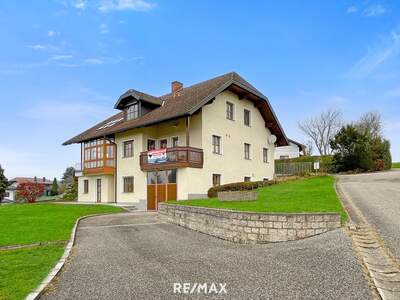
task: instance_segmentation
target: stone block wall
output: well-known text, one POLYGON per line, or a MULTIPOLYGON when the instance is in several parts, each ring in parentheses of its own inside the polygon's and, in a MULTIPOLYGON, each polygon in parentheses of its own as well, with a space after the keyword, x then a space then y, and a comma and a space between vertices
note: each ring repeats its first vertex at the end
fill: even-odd
POLYGON ((250 191, 232 191, 218 192, 218 199, 221 201, 253 201, 257 200, 258 192, 257 190, 252 190, 250 191))
POLYGON ((166 218, 169 222, 216 237, 238 243, 262 243, 292 241, 309 237, 329 231, 341 227, 341 219, 339 214, 333 213, 269 213, 247 212, 188 206, 159 203, 159 214, 166 218))

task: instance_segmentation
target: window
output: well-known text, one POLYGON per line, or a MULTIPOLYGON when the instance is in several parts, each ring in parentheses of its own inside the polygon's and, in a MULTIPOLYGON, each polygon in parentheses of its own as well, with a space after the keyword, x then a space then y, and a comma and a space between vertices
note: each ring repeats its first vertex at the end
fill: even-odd
POLYGON ((132 157, 133 155, 133 140, 129 140, 131 141, 125 141, 123 144, 123 157, 132 157))
POLYGON ((269 162, 268 159, 268 150, 267 148, 263 148, 263 161, 264 163, 268 163, 269 162))
POLYGON ((250 126, 250 110, 246 109, 244 109, 244 125, 249 126, 250 126))
POLYGON ((168 143, 167 139, 164 139, 160 140, 160 148, 163 149, 167 148, 168 147, 168 143))
POLYGON ((172 140, 172 147, 178 147, 178 143, 179 139, 178 137, 173 137, 172 140))
POLYGON ((250 182, 251 181, 251 177, 245 176, 244 178, 244 182, 250 182))
POLYGON ((266 178, 263 178, 263 181, 268 181, 270 179, 266 178))
POLYGON ((221 137, 214 135, 213 134, 212 139, 213 153, 217 154, 221 154, 221 137))
POLYGON ((147 141, 147 149, 150 150, 154 150, 155 148, 155 140, 149 139, 147 141))
POLYGON ((289 159, 289 156, 287 155, 282 155, 281 154, 280 159, 289 159))
POLYGON ((219 186, 221 183, 221 175, 219 174, 212 174, 212 182, 213 186, 219 186))
POLYGON ((133 193, 134 189, 134 177, 124 177, 123 180, 123 189, 124 193, 133 193))
POLYGON ((139 116, 139 103, 135 103, 133 104, 127 108, 126 117, 127 120, 137 119, 139 116))
POLYGON ((84 180, 84 192, 85 194, 89 193, 89 180, 84 180))
POLYGON ((250 144, 246 143, 244 143, 244 158, 249 160, 250 158, 250 144))
POLYGON ((5 192, 5 197, 8 198, 10 197, 10 193, 9 192, 5 192))
POLYGON ((226 118, 230 120, 234 120, 234 104, 229 102, 226 102, 226 118))

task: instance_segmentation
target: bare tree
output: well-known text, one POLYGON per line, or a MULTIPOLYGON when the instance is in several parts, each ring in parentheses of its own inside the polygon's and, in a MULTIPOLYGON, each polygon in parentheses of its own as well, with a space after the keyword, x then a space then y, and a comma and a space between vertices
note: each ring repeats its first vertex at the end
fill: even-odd
POLYGON ((311 156, 313 152, 314 148, 314 142, 311 140, 306 140, 308 141, 304 144, 305 146, 304 155, 307 156, 311 156))
POLYGON ((381 115, 379 112, 375 111, 371 111, 366 113, 362 115, 356 125, 359 130, 365 134, 370 134, 372 138, 376 138, 381 136, 382 134, 382 130, 383 128, 381 119, 381 115))
POLYGON ((327 155, 331 153, 330 145, 330 141, 336 134, 342 125, 342 114, 340 110, 336 110, 330 109, 330 110, 323 112, 318 116, 313 118, 310 118, 298 123, 299 128, 312 140, 316 147, 320 155, 327 155))

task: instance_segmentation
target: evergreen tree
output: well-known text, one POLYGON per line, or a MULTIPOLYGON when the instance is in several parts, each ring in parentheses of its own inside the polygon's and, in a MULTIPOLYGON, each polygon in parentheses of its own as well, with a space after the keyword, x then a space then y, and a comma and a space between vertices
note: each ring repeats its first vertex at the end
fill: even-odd
POLYGON ((8 181, 4 174, 4 168, 3 170, 0 164, 0 202, 4 199, 7 186, 8 186, 8 181))
POLYGON ((59 188, 58 183, 56 178, 54 178, 52 185, 51 190, 50 192, 51 196, 55 196, 59 194, 59 188))
POLYGON ((62 183, 65 185, 72 183, 74 179, 75 173, 75 169, 72 167, 68 167, 65 171, 62 178, 62 183))

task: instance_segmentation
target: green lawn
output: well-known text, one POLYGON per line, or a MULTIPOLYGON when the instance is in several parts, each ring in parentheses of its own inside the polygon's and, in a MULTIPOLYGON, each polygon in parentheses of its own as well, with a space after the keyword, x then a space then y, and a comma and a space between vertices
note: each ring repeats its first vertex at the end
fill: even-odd
POLYGON ((400 162, 395 162, 393 163, 392 164, 392 168, 400 168, 400 162))
MULTIPOLYGON (((73 226, 79 217, 94 214, 118 212, 123 210, 117 207, 105 205, 52 204, 18 204, 12 205, 0 206, 0 246, 10 245, 31 244, 37 242, 44 242, 64 240, 65 241, 69 240, 73 226)), ((64 246, 57 244, 13 250, 0 250, 0 299, 22 299, 45 278, 51 269, 59 259, 64 251, 64 246)))
POLYGON ((270 212, 287 212, 291 213, 300 212, 336 212, 341 214, 342 220, 347 220, 347 215, 338 198, 334 189, 334 178, 330 176, 322 176, 286 182, 259 189, 258 201, 228 202, 222 202, 215 198, 194 200, 167 202, 174 204, 197 206, 245 211, 270 212))
POLYGON ((63 253, 63 246, 59 245, 50 245, 48 246, 16 250, 4 251, 0 251, 0 299, 24 299, 43 279, 57 262, 63 253))
POLYGON ((106 205, 50 204, 21 204, 19 205, 10 205, 0 206, 0 246, 20 244, 30 244, 36 242, 62 240, 69 240, 72 227, 75 223, 76 219, 82 216, 101 213, 116 212, 120 212, 122 208, 106 205))

